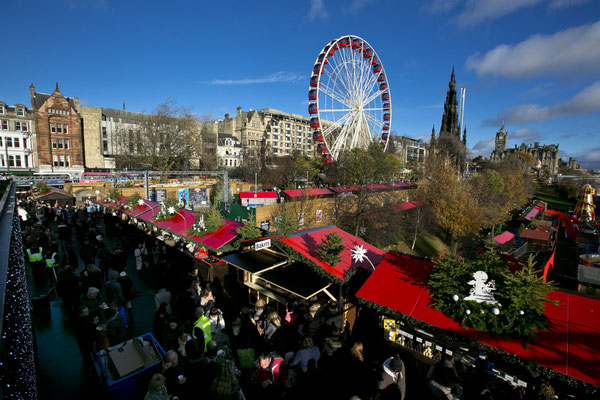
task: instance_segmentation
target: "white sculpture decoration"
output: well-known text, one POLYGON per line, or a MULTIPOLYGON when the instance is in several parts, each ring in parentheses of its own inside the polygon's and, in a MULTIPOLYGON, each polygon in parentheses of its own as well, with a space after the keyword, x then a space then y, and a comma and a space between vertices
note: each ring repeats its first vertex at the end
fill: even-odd
POLYGON ((371 265, 372 269, 375 270, 375 268, 373 264, 366 254, 367 254, 367 249, 362 245, 355 245, 354 249, 352 249, 351 248, 352 258, 354 262, 362 262, 366 259, 371 265))
POLYGON ((492 291, 496 290, 495 283, 494 279, 487 283, 486 282, 488 279, 488 275, 483 271, 478 271, 473 274, 474 280, 467 282, 473 287, 470 291, 470 295, 463 300, 468 300, 475 301, 479 303, 484 302, 488 304, 494 304, 498 302, 493 297, 492 291))

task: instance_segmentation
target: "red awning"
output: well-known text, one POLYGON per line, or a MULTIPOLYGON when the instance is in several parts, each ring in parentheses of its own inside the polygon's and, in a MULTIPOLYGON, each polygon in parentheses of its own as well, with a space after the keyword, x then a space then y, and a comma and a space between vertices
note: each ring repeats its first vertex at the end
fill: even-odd
POLYGON ((388 253, 384 259, 358 292, 357 297, 401 313, 431 325, 450 331, 513 354, 530 361, 595 385, 600 385, 600 317, 600 301, 557 291, 551 293, 549 299, 558 301, 559 305, 547 304, 545 314, 550 320, 549 331, 539 333, 526 350, 520 340, 506 340, 499 336, 483 334, 471 329, 465 330, 461 325, 430 306, 431 299, 428 286, 429 273, 432 267, 431 261, 396 253, 388 253))
POLYGON ((330 195, 334 193, 330 190, 326 188, 316 188, 314 189, 306 189, 288 190, 284 190, 283 193, 290 197, 309 196, 326 195, 330 195))
POLYGON ((241 199, 248 198, 278 198, 277 193, 278 192, 272 191, 262 191, 260 192, 240 192, 240 197, 241 199))
POLYGON ((530 220, 536 216, 539 212, 541 209, 541 208, 537 206, 533 208, 525 217, 526 220, 530 220))
POLYGON ((385 252, 342 230, 332 226, 293 235, 280 241, 290 246, 297 252, 315 263, 325 270, 326 272, 343 281, 346 273, 350 270, 357 267, 365 268, 370 271, 373 269, 371 263, 376 267, 385 256, 385 252), (332 267, 318 257, 317 252, 321 242, 327 234, 334 231, 342 238, 345 248, 340 255, 341 261, 334 267, 332 267), (365 256, 361 261, 352 259, 352 250, 360 246, 367 250, 365 256))

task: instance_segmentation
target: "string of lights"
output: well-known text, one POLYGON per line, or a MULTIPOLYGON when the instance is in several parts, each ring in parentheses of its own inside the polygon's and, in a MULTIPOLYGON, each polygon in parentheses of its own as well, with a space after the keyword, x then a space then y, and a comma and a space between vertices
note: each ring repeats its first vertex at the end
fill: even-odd
MULTIPOLYGON (((2 356, 0 362, 0 370, 2 387, 0 394, 4 399, 23 399, 34 400, 38 398, 37 389, 34 343, 33 341, 32 324, 29 306, 24 258, 22 237, 19 216, 14 212, 11 237, 9 261, 7 275, 5 305, 3 327, 1 339, 2 343, 2 356)), ((6 213, 5 218, 10 214, 6 213)))

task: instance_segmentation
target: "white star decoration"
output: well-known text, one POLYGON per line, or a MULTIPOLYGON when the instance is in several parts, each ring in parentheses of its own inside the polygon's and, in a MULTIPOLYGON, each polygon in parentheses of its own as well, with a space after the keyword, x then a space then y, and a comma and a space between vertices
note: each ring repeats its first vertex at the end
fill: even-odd
POLYGON ((353 250, 352 248, 351 250, 353 262, 362 262, 366 259, 371 265, 374 271, 376 269, 375 268, 373 264, 366 254, 367 254, 367 249, 362 245, 356 245, 353 250))
POLYGON ((141 199, 139 200, 138 201, 138 205, 142 206, 144 205, 144 201, 145 200, 141 199))
POLYGON ((353 261, 358 262, 363 262, 366 257, 367 249, 366 249, 361 245, 356 245, 354 249, 351 250, 352 254, 352 257, 353 261))
POLYGON ((167 211, 168 211, 168 213, 172 215, 175 214, 175 208, 172 206, 170 206, 167 211))

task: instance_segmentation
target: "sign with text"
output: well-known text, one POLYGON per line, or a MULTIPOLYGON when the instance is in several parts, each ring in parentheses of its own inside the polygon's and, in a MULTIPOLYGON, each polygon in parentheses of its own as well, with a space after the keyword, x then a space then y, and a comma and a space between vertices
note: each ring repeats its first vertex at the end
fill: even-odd
POLYGON ((257 251, 261 250, 262 249, 270 248, 271 246, 271 239, 267 239, 267 240, 260 241, 255 243, 254 246, 254 250, 257 251))

